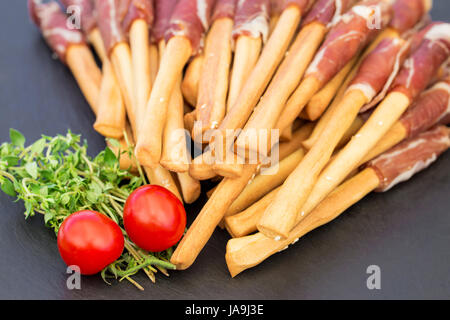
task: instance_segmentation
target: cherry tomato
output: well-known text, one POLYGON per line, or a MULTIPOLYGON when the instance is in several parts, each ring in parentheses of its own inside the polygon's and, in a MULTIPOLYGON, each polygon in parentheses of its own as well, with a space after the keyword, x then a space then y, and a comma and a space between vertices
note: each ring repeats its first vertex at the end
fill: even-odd
POLYGON ((186 213, 182 203, 175 195, 168 190, 160 186, 152 185, 147 185, 139 188, 130 195, 126 202, 123 216, 125 229, 132 241, 138 246, 146 251, 155 252, 163 251, 175 245, 181 238, 184 232, 186 225, 186 213))
POLYGON ((64 262, 69 266, 74 265, 79 267, 82 275, 89 275, 96 274, 115 261, 121 256, 124 246, 124 238, 120 227, 112 220, 99 212, 91 211, 81 211, 72 214, 63 222, 59 230, 57 240, 59 251, 64 262))

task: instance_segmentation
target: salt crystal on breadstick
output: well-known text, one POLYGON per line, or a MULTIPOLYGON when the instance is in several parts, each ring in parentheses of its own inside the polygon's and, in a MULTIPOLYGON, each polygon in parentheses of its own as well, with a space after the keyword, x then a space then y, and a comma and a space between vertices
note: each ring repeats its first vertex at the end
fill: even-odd
POLYGON ((352 9, 348 11, 330 31, 311 64, 305 74, 304 78, 298 87, 289 99, 279 118, 275 127, 282 130, 295 120, 311 97, 321 89, 329 81, 356 55, 363 50, 365 46, 373 40, 381 30, 387 26, 391 18, 391 8, 390 1, 376 0, 366 0, 357 3, 352 9), (372 25, 379 22, 378 26, 372 25))
POLYGON ((169 28, 166 33, 167 46, 162 57, 158 74, 156 78, 150 98, 148 102, 147 109, 143 124, 147 129, 142 133, 138 139, 136 149, 136 156, 141 163, 147 166, 153 167, 157 166, 161 158, 162 148, 162 141, 163 131, 167 116, 167 109, 171 94, 178 78, 187 62, 190 57, 198 52, 201 48, 201 41, 204 33, 209 27, 209 22, 212 8, 214 4, 214 0, 181 0, 176 6, 172 15, 169 28))
POLYGON ((305 219, 298 223, 285 240, 277 241, 266 237, 260 233, 245 237, 230 240, 227 245, 226 259, 230 274, 234 277, 245 270, 258 265, 272 255, 295 243, 307 233, 335 219, 349 208, 374 190, 384 192, 401 182, 408 180, 415 174, 425 169, 435 161, 444 152, 450 147, 449 129, 445 127, 438 127, 405 142, 371 162, 367 168, 340 186, 317 206, 305 219))
POLYGON ((228 91, 229 75, 232 51, 232 31, 234 22, 235 4, 236 0, 223 0, 216 3, 212 17, 212 24, 207 36, 206 41, 202 71, 200 79, 196 112, 197 120, 192 133, 193 141, 209 141, 208 132, 217 128, 225 115, 226 109, 226 100, 228 91))
POLYGON ((362 160, 402 115, 414 100, 427 86, 450 55, 450 24, 444 23, 436 23, 427 31, 421 44, 404 63, 402 69, 395 79, 391 91, 375 110, 361 129, 349 143, 341 151, 338 155, 321 174, 302 211, 308 212, 312 209, 344 179, 353 170, 357 167, 362 160))
POLYGON ((450 77, 439 82, 429 89, 421 94, 420 96, 400 119, 394 125, 388 132, 366 156, 360 163, 365 163, 399 143, 405 139, 413 137, 438 123, 446 125, 450 124, 450 77))

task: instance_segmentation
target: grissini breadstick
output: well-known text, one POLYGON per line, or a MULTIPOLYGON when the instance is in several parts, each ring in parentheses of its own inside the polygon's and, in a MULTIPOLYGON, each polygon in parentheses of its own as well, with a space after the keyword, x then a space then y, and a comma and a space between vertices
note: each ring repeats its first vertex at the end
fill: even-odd
POLYGON ((189 169, 189 174, 194 178, 198 180, 206 180, 214 178, 216 175, 215 171, 213 170, 213 166, 215 159, 211 151, 208 146, 203 153, 193 159, 189 169))
MULTIPOLYGON (((42 30, 44 37, 49 45, 57 54, 63 63, 67 63, 79 86, 83 94, 94 113, 98 114, 98 103, 100 92, 101 79, 102 77, 101 72, 97 65, 91 52, 84 41, 83 35, 79 30, 68 29, 67 24, 67 17, 61 10, 59 6, 56 2, 43 3, 35 0, 29 0, 28 5, 31 17, 38 27, 42 30)), ((121 154, 119 158, 121 169, 130 169, 132 172, 136 168, 134 163, 127 154, 121 154)), ((121 151, 128 150, 130 147, 124 139, 120 139, 121 151)), ((107 141, 108 146, 117 154, 119 149, 107 141)), ((129 144, 133 145, 132 137, 130 136, 129 144)))
POLYGON ((113 66, 118 83, 121 90, 129 120, 135 137, 137 132, 136 119, 134 100, 133 81, 131 55, 131 51, 122 28, 122 19, 124 16, 124 10, 123 3, 117 0, 96 0, 97 22, 104 44, 107 53, 113 66))
POLYGON ((229 80, 229 75, 232 53, 232 32, 234 23, 235 5, 235 0, 223 0, 216 3, 213 11, 211 27, 206 37, 206 41, 202 71, 199 83, 196 110, 196 122, 192 133, 192 137, 194 141, 208 142, 210 137, 209 132, 216 129, 225 115, 229 80))
POLYGON ((199 84, 202 72, 203 63, 204 61, 204 57, 203 52, 194 57, 187 67, 182 83, 181 88, 183 95, 186 100, 190 105, 195 107, 197 104, 198 92, 199 84))
POLYGON ((336 111, 326 127, 312 148, 308 152, 303 160, 285 182, 273 204, 267 209, 258 225, 259 230, 269 236, 279 236, 286 237, 293 225, 297 214, 307 199, 319 175, 330 159, 337 145, 345 133, 351 126, 361 108, 372 100, 383 88, 391 85, 403 61, 408 44, 398 39, 384 39, 379 45, 363 62, 360 69, 336 111), (293 189, 298 195, 287 201, 280 201, 293 189))
POLYGON ((238 196, 248 183, 257 170, 257 165, 246 165, 242 176, 236 179, 230 179, 226 178, 220 182, 217 188, 199 214, 182 239, 172 256, 171 263, 175 264, 178 270, 183 270, 188 268, 192 264, 211 236, 217 226, 222 220, 227 209, 238 196))
POLYGON ((380 104, 357 134, 339 153, 321 174, 302 210, 307 213, 312 209, 344 179, 351 171, 357 167, 362 160, 402 115, 410 105, 413 100, 423 91, 435 76, 441 66, 448 58, 450 54, 450 24, 444 23, 436 23, 427 29, 421 44, 405 62, 400 72, 397 76, 390 92, 380 104))
POLYGON ((319 91, 313 96, 306 106, 303 112, 308 120, 315 121, 320 118, 335 96, 337 92, 347 76, 354 66, 357 61, 358 56, 355 56, 346 66, 341 69, 341 71, 319 91))
POLYGON ((233 37, 235 42, 235 49, 234 60, 231 74, 230 85, 227 104, 227 112, 231 109, 235 103, 244 85, 255 65, 260 55, 263 41, 266 41, 269 33, 268 15, 271 11, 268 0, 254 0, 252 1, 238 1, 237 3, 233 33, 233 37))
POLYGON ((330 31, 325 40, 305 74, 305 77, 289 99, 282 111, 278 112, 280 116, 275 127, 281 130, 293 122, 303 109, 306 104, 312 97, 316 93, 342 69, 352 58, 362 51, 367 44, 374 39, 377 35, 388 23, 391 17, 391 8, 390 1, 376 0, 366 0, 357 3, 352 9, 348 11, 330 31), (377 20, 378 26, 374 27, 375 20, 377 20), (380 14, 378 18, 376 12, 380 14))
POLYGON ((167 45, 161 60, 159 70, 148 102, 147 109, 143 124, 146 129, 137 139, 136 154, 138 159, 142 164, 150 167, 154 167, 158 165, 161 158, 163 132, 167 117, 167 110, 171 95, 176 82, 189 58, 197 53, 201 45, 201 39, 204 33, 208 28, 211 11, 215 0, 203 0, 199 1, 191 0, 180 0, 176 6, 172 15, 169 28, 166 33, 166 37, 167 45))
MULTIPOLYGON (((122 23, 124 31, 128 33, 131 52, 133 83, 133 88, 135 115, 137 119, 141 119, 145 116, 146 105, 151 91, 152 85, 150 63, 150 53, 149 51, 150 37, 149 29, 153 22, 154 16, 152 0, 129 0, 126 7, 127 11, 122 23)), ((142 129, 138 125, 137 132, 142 129)), ((137 125, 141 123, 138 121, 137 125)))
POLYGON ((96 20, 94 2, 90 0, 63 0, 62 3, 68 10, 73 6, 77 6, 80 11, 80 17, 81 29, 93 46, 98 56, 103 63, 102 69, 103 69, 102 81, 100 89, 100 95, 97 102, 98 106, 97 118, 94 124, 94 129, 101 134, 106 137, 118 139, 122 138, 125 130, 126 122, 126 112, 124 104, 116 78, 110 62, 106 53, 101 35, 96 25, 96 20))
POLYGON ((153 43, 149 43, 149 50, 150 68, 150 72, 151 82, 153 83, 156 78, 157 72, 159 68, 159 54, 157 45, 153 43))
POLYGON ((370 163, 367 168, 340 186, 323 201, 303 220, 290 232, 286 240, 278 241, 268 238, 260 233, 246 237, 229 240, 227 247, 226 259, 230 274, 234 277, 243 271, 259 264, 272 255, 284 249, 295 242, 309 232, 337 218, 347 209, 373 191, 384 192, 401 182, 408 180, 415 174, 425 169, 435 161, 438 157, 450 147, 449 129, 445 127, 438 127, 420 135, 415 139, 406 141, 397 147, 370 163))
POLYGON ((263 50, 259 59, 236 100, 235 105, 231 108, 222 122, 218 129, 225 142, 220 142, 222 146, 226 147, 234 142, 234 131, 244 126, 265 89, 283 58, 299 24, 302 15, 306 13, 313 1, 297 0, 299 1, 286 1, 278 23, 263 50), (230 131, 232 136, 229 140, 226 134, 230 135, 230 131))
POLYGON ((186 133, 184 129, 184 117, 183 113, 184 105, 183 97, 181 91, 181 74, 179 80, 172 92, 170 99, 166 124, 164 129, 163 142, 163 150, 161 160, 160 162, 162 166, 171 171, 181 173, 189 171, 190 156, 187 149, 186 133))
POLYGON ((450 77, 439 82, 429 89, 421 94, 420 96, 400 119, 364 158, 360 163, 365 163, 369 161, 402 141, 413 137, 438 123, 446 125, 450 124, 450 77))
POLYGON ((201 191, 201 185, 199 181, 193 178, 189 175, 190 174, 186 172, 184 173, 177 173, 178 180, 180 185, 180 190, 181 188, 183 198, 185 203, 190 204, 194 202, 200 197, 201 191))
MULTIPOLYGON (((407 35, 412 30, 416 29, 422 25, 423 18, 431 8, 432 4, 432 0, 396 0, 393 6, 393 16, 388 28, 385 29, 373 42, 365 51, 347 78, 341 86, 333 102, 326 112, 319 121, 310 139, 304 142, 304 147, 310 149, 320 135, 323 129, 327 124, 329 120, 333 118, 334 109, 338 106, 346 91, 350 82, 356 74, 364 58, 375 49, 382 40, 388 38, 399 38, 404 35, 407 35)), ((420 43, 420 36, 418 36, 416 40, 412 40, 420 43)), ((414 51, 414 44, 412 44, 411 52, 414 51)))

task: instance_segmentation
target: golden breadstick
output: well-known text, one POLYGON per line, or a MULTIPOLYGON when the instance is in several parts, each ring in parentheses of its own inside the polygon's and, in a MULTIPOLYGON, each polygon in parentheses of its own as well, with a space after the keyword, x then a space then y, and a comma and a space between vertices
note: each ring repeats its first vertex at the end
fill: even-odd
POLYGON ((245 270, 259 264, 272 255, 284 249, 289 245, 294 243, 301 237, 312 230, 333 220, 355 203, 359 201, 379 185, 379 178, 373 169, 368 168, 343 184, 325 199, 322 203, 291 231, 285 240, 277 241, 266 237, 260 233, 250 236, 230 240, 227 245, 226 260, 229 271, 233 277, 245 270))
POLYGON ((179 182, 183 197, 185 203, 190 204, 194 202, 200 197, 201 191, 201 185, 199 181, 193 178, 189 175, 190 174, 186 172, 184 173, 177 173, 178 180, 179 182))
POLYGON ((194 178, 198 180, 206 180, 214 178, 217 175, 213 169, 214 157, 209 149, 202 154, 193 159, 191 164, 189 168, 189 174, 194 178))
POLYGON ((154 44, 150 44, 149 47, 150 70, 150 74, 152 84, 155 81, 159 67, 159 56, 158 47, 154 44))
POLYGON ((243 87, 257 62, 261 52, 262 45, 262 41, 261 37, 255 38, 244 35, 237 38, 233 65, 231 73, 230 86, 227 105, 227 112, 229 112, 236 102, 243 87))
POLYGON ((108 59, 105 59, 103 63, 103 75, 98 102, 98 112, 96 121, 94 125, 95 130, 104 136, 116 139, 122 138, 123 136, 126 124, 126 112, 123 100, 113 68, 108 59))
POLYGON ((218 186, 216 190, 201 211, 177 247, 171 258, 171 263, 175 264, 178 270, 183 270, 188 268, 192 264, 211 236, 217 226, 222 220, 227 209, 238 196, 248 183, 257 170, 257 165, 246 165, 242 176, 236 179, 231 179, 225 178, 218 186))
POLYGON ((181 83, 181 77, 179 77, 178 83, 173 89, 168 108, 167 117, 167 121, 164 129, 163 144, 163 151, 160 163, 164 167, 170 171, 182 173, 189 171, 190 154, 188 154, 186 137, 186 133, 184 129, 184 118, 183 114, 184 110, 184 102, 180 87, 181 83))
POLYGON ((232 52, 232 37, 233 19, 226 17, 215 20, 207 36, 205 49, 203 66, 198 89, 198 97, 196 109, 197 122, 193 129, 192 136, 195 141, 204 141, 209 142, 209 137, 204 135, 205 132, 216 129, 219 125, 224 117, 226 112, 226 101, 228 90, 229 74, 232 52))
POLYGON ((204 58, 204 54, 200 54, 195 57, 192 60, 189 64, 187 68, 182 82, 181 89, 184 97, 188 103, 192 106, 196 106, 197 104, 198 91, 202 70, 204 58))
POLYGON ((145 172, 151 184, 159 185, 167 189, 173 193, 176 197, 183 201, 177 186, 170 172, 161 166, 157 166, 156 168, 152 168, 144 167, 145 172))
MULTIPOLYGON (((138 119, 142 119, 145 115, 148 100, 152 87, 150 64, 149 39, 149 27, 147 21, 139 19, 134 21, 131 25, 129 33, 130 45, 132 56, 132 68, 135 110, 135 115, 138 119)), ((136 129, 139 137, 139 130, 144 130, 147 128, 141 128, 137 127, 136 129)), ((137 123, 142 125, 142 122, 137 123)))
POLYGON ((142 125, 146 128, 142 133, 137 140, 136 153, 137 158, 144 166, 155 167, 158 165, 161 158, 162 148, 162 140, 165 123, 166 123, 168 106, 172 92, 178 78, 181 74, 182 70, 192 53, 192 47, 190 41, 185 37, 175 36, 169 40, 161 60, 159 70, 148 102, 147 109, 142 125))
POLYGON ((184 124, 185 128, 188 132, 192 132, 196 119, 196 110, 192 110, 194 111, 189 112, 184 115, 184 124))
POLYGON ((314 121, 321 117, 324 112, 328 107, 331 102, 347 76, 352 69, 356 62, 358 57, 354 57, 333 79, 311 98, 304 110, 308 119, 314 121))
POLYGON ((107 59, 108 59, 101 34, 99 29, 96 26, 95 28, 91 30, 87 36, 88 40, 93 46, 95 50, 95 51, 102 62, 103 62, 107 59))

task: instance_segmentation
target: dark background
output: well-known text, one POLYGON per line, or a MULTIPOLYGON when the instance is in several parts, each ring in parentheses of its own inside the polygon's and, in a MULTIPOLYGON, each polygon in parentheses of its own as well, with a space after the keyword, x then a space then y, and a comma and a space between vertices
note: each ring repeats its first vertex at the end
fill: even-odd
MULTIPOLYGON (((82 278, 82 290, 69 291, 66 286, 66 268, 59 256, 54 234, 43 226, 43 220, 39 215, 25 222, 22 203, 15 203, 6 195, 0 193, 0 298, 14 299, 225 299, 389 299, 450 298, 450 151, 429 169, 385 194, 371 194, 337 220, 307 235, 294 246, 233 279, 229 276, 224 259, 225 247, 228 237, 226 231, 217 231, 192 267, 187 271, 171 273, 170 279, 159 274, 156 284, 152 284, 142 274, 135 278, 146 288, 142 293, 127 282, 107 285, 97 276, 82 278), (369 291, 366 286, 366 270, 369 265, 379 265, 382 273, 382 290, 369 291)), ((8 140, 9 127, 16 128, 25 134, 29 142, 39 138, 41 134, 53 135, 71 130, 76 133, 82 133, 89 143, 89 151, 93 156, 104 147, 104 139, 93 130, 94 117, 68 70, 60 63, 51 59, 52 55, 34 26, 29 22, 25 0, 15 1, 0 1, 0 141, 8 140)), ((449 20, 450 4, 449 0, 436 0, 432 14, 435 20, 449 20)), ((191 220, 200 208, 201 204, 187 209, 191 220)))

